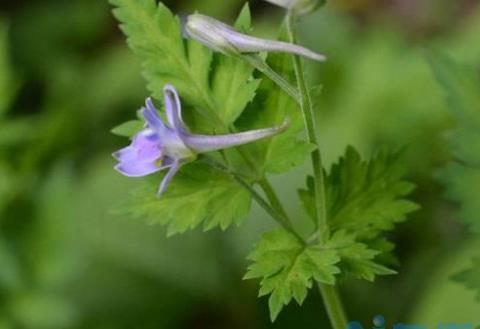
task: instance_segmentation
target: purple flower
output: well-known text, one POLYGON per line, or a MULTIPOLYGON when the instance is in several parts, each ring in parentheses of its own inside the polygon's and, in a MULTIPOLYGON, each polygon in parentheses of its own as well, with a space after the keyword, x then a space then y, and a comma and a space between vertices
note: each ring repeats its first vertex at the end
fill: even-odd
POLYGON ((234 55, 243 53, 268 52, 280 52, 291 53, 306 57, 318 61, 323 61, 327 58, 324 55, 316 53, 306 48, 290 43, 280 41, 257 38, 239 32, 232 27, 221 22, 211 17, 199 14, 194 14, 187 17, 186 31, 187 35, 212 49, 228 55, 234 55))
POLYGON ((132 144, 112 154, 119 162, 114 168, 127 177, 142 177, 164 169, 169 169, 158 190, 158 197, 165 191, 174 176, 183 164, 196 160, 196 154, 219 150, 252 142, 275 135, 286 129, 287 124, 271 128, 255 130, 239 133, 223 135, 205 135, 191 134, 181 118, 181 104, 176 88, 167 84, 164 88, 164 99, 168 124, 163 123, 150 97, 146 101, 146 106, 140 110, 146 122, 145 128, 133 137, 132 144))

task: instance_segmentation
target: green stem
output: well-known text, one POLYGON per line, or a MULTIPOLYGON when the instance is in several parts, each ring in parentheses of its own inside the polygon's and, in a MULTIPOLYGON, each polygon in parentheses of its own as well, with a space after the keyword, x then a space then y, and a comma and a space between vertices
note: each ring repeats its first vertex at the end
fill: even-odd
MULTIPOLYGON (((315 114, 309 91, 305 77, 303 64, 299 56, 294 55, 294 67, 299 91, 301 95, 301 107, 303 114, 306 129, 309 142, 318 147, 311 155, 314 177, 314 197, 318 227, 317 228, 318 238, 324 241, 329 235, 326 206, 325 186, 322 161, 318 140, 315 114)), ((319 287, 331 324, 334 329, 346 329, 347 325, 347 318, 340 299, 335 287, 319 283, 319 287)), ((287 14, 287 30, 289 37, 289 41, 296 44, 297 42, 295 31, 296 16, 291 12, 287 14)))
POLYGON ((292 85, 276 72, 263 60, 258 55, 254 54, 244 54, 240 57, 251 65, 264 74, 269 78, 275 83, 290 96, 299 104, 301 103, 301 97, 298 91, 292 85))
POLYGON ((286 230, 296 236, 299 241, 303 243, 304 239, 296 232, 291 224, 290 220, 281 213, 267 202, 242 176, 235 172, 231 170, 213 158, 205 155, 204 154, 201 158, 202 161, 212 167, 229 175, 251 194, 254 200, 280 225, 286 230))
POLYGON ((270 183, 265 176, 258 183, 264 192, 272 206, 286 218, 290 223, 290 225, 292 225, 288 215, 282 204, 279 199, 275 192, 275 191, 270 183))
POLYGON ((327 313, 334 329, 346 329, 348 324, 347 318, 342 304, 341 299, 335 287, 331 285, 318 284, 319 289, 326 307, 327 313))
MULTIPOLYGON (((322 161, 317 134, 317 130, 314 110, 304 73, 303 63, 298 55, 294 55, 294 68, 299 90, 301 95, 301 107, 304 119, 304 123, 307 131, 308 142, 316 146, 316 148, 311 154, 311 159, 313 168, 315 199, 314 197, 317 217, 317 222, 320 239, 325 238, 329 235, 327 220, 326 205, 324 179, 322 161)), ((287 30, 289 37, 291 43, 297 43, 294 27, 295 23, 295 16, 290 12, 287 16, 287 30)))

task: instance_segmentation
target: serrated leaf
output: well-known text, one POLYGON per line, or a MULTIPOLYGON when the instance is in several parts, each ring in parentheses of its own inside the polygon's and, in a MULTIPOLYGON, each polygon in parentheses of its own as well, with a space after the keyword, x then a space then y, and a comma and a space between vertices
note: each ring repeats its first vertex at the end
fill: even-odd
MULTIPOLYGON (((155 0, 109 0, 117 7, 114 11, 115 16, 122 23, 121 27, 127 36, 129 45, 142 60, 144 69, 144 75, 148 83, 148 87, 155 98, 162 100, 162 90, 165 84, 169 83, 174 85, 178 90, 183 101, 192 106, 204 121, 209 122, 209 131, 226 131, 254 97, 260 81, 252 78, 253 68, 237 59, 227 57, 217 54, 213 55, 210 50, 194 40, 183 41, 180 22, 162 2, 157 6, 155 0)), ((250 21, 248 5, 246 6, 239 17, 238 26, 249 28, 250 21)))
MULTIPOLYGON (((418 205, 404 198, 413 190, 414 185, 403 180, 405 169, 400 160, 399 154, 380 153, 369 161, 363 161, 360 156, 353 148, 349 147, 346 152, 345 156, 340 159, 338 163, 334 164, 325 179, 326 187, 327 215, 332 232, 343 230, 355 234, 360 240, 371 240, 377 238, 378 234, 384 231, 392 230, 396 224, 405 220, 408 213, 418 209, 418 205)), ((308 190, 302 190, 301 197, 306 208, 310 215, 315 215, 315 209, 313 205, 313 184, 309 183, 308 190)))
MULTIPOLYGON (((352 148, 348 148, 345 155, 331 169, 325 178, 326 188, 327 215, 332 236, 326 245, 337 250, 342 260, 339 265, 344 275, 351 274, 358 278, 373 281, 376 275, 387 275, 396 273, 384 265, 396 265, 397 261, 392 252, 394 245, 382 238, 381 233, 393 229, 396 224, 406 219, 406 215, 418 208, 416 204, 404 198, 413 190, 413 184, 403 181, 404 169, 397 154, 380 153, 367 162, 362 160, 357 152, 352 148)), ((313 196, 314 192, 313 177, 307 177, 307 188, 298 190, 299 196, 306 211, 315 223, 316 215, 313 196)))
MULTIPOLYGON (((456 127, 450 139, 451 151, 456 159, 440 172, 439 178, 447 188, 446 195, 449 199, 457 202, 461 205, 458 215, 468 226, 473 232, 480 233, 480 208, 477 196, 480 192, 480 77, 476 68, 465 64, 456 62, 445 55, 434 53, 429 58, 432 68, 439 83, 443 86, 449 107, 456 120, 456 127)), ((471 268, 456 275, 454 279, 458 282, 462 283, 468 288, 476 291, 477 297, 480 301, 480 258, 475 258, 471 268)))
POLYGON ((462 204, 458 212, 458 217, 464 221, 473 232, 480 233, 480 204, 478 201, 478 196, 480 192, 480 170, 476 168, 467 166, 457 163, 451 163, 446 168, 441 171, 439 178, 447 187, 446 196, 451 200, 462 204))
POLYGON ((344 157, 340 159, 338 163, 333 165, 330 172, 326 178, 326 193, 329 224, 332 230, 344 230, 355 233, 359 237, 372 239, 377 236, 380 232, 392 230, 396 224, 406 220, 406 215, 418 209, 418 205, 404 198, 415 188, 413 184, 402 180, 405 173, 405 167, 400 160, 400 155, 381 152, 369 161, 363 161, 358 153, 353 148, 349 146, 344 157))
POLYGON ((440 174, 439 178, 447 187, 446 193, 448 198, 461 204, 459 216, 473 231, 480 232, 479 203, 475 197, 480 191, 480 81, 480 77, 474 67, 455 62, 449 58, 440 54, 430 55, 430 62, 438 81, 444 88, 449 106, 457 122, 457 126, 451 137, 451 148, 453 155, 460 161, 449 164, 440 174))
POLYGON ((307 294, 308 289, 312 287, 313 280, 326 284, 334 284, 336 274, 340 272, 336 265, 340 260, 335 250, 319 249, 312 246, 306 246, 301 242, 294 235, 283 229, 279 229, 265 234, 248 257, 254 263, 249 266, 245 279, 261 278, 259 296, 270 294, 269 305, 271 318, 273 322, 283 307, 291 302, 292 298, 296 300, 298 304, 302 304, 307 294))
POLYGON ((324 248, 329 248, 336 249, 342 261, 338 265, 343 274, 350 274, 360 279, 364 279, 368 281, 373 281, 377 275, 387 275, 396 274, 396 272, 374 261, 381 252, 377 250, 371 249, 365 244, 356 241, 355 235, 348 233, 345 231, 338 231, 325 243, 324 248))
POLYGON ((149 223, 157 223, 168 226, 168 235, 178 234, 197 227, 203 224, 204 229, 208 230, 218 226, 224 230, 233 224, 239 224, 248 213, 251 205, 251 196, 247 191, 229 176, 200 163, 193 163, 183 167, 175 177, 165 194, 160 199, 156 198, 155 192, 160 181, 160 176, 153 177, 143 188, 136 191, 128 204, 124 207, 126 212, 136 217, 146 218, 149 223))
POLYGON ((474 259, 472 267, 454 276, 454 280, 464 285, 468 288, 476 292, 476 297, 480 302, 480 257, 474 259))
POLYGON ((139 120, 131 120, 119 125, 111 130, 112 133, 119 136, 126 137, 131 137, 138 133, 144 126, 144 122, 143 122, 139 120))
POLYGON ((175 85, 183 99, 192 105, 196 106, 205 111, 212 107, 208 86, 209 76, 208 76, 211 58, 211 52, 193 42, 189 42, 188 52, 183 41, 180 20, 162 3, 156 4, 156 0, 109 0, 117 8, 113 10, 115 17, 122 23, 121 28, 128 38, 128 43, 132 49, 141 59, 143 63, 144 73, 149 89, 157 99, 163 99, 162 90, 165 84, 169 83, 175 85))

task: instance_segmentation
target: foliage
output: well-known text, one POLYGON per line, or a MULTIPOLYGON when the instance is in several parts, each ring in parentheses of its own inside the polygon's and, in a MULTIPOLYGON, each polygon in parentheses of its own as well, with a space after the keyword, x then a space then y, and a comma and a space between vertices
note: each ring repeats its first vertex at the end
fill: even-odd
POLYGON ((301 305, 307 295, 307 289, 312 288, 312 280, 327 284, 335 284, 335 274, 340 273, 336 264, 341 260, 335 250, 323 249, 316 246, 305 246, 292 234, 284 230, 276 230, 265 234, 254 250, 248 257, 254 263, 248 269, 245 279, 262 278, 259 296, 271 294, 269 300, 270 313, 272 321, 277 317, 283 306, 288 304, 293 297, 301 305))
MULTIPOLYGON (((134 1, 130 0, 113 0, 116 17, 123 23, 122 28, 128 38, 129 45, 142 60, 144 68, 144 75, 154 96, 161 98, 159 92, 165 83, 171 83, 176 86, 187 108, 193 107, 195 112, 186 114, 196 129, 216 132, 236 130, 234 123, 240 117, 239 127, 243 130, 266 127, 281 123, 290 113, 293 121, 287 133, 252 146, 244 146, 245 152, 228 151, 223 154, 233 166, 254 181, 261 179, 265 172, 281 172, 301 163, 313 148, 297 137, 301 129, 301 116, 296 105, 270 81, 257 79, 252 76, 253 68, 248 64, 236 58, 215 55, 193 40, 185 41, 181 38, 179 21, 161 2, 157 7, 153 0, 134 1), (252 104, 258 88, 259 95, 252 104), (248 104, 248 110, 243 113, 248 104)), ((231 223, 239 223, 248 211, 250 203, 249 196, 233 181, 218 174, 209 174, 204 171, 196 172, 193 165, 181 169, 185 177, 195 178, 196 184, 180 179, 173 180, 171 189, 162 200, 152 200, 150 187, 133 195, 132 213, 148 217, 150 222, 169 224, 169 234, 178 233, 197 226, 205 219, 204 228, 209 229, 216 226, 226 229, 231 223), (191 214, 185 217, 185 203, 190 201, 195 194, 195 206, 187 211, 191 214), (215 209, 218 214, 210 214, 215 209)), ((236 27, 249 32, 251 21, 249 7, 245 6, 236 22, 236 27)), ((114 129, 114 133, 131 137, 140 125, 138 122, 128 122, 114 129)), ((269 61, 283 73, 291 66, 289 57, 273 55, 269 61)), ((292 75, 291 69, 287 74, 292 75)))
MULTIPOLYGON (((435 75, 445 91, 448 104, 456 123, 455 128, 449 141, 454 159, 440 174, 440 180, 447 186, 447 197, 461 204, 458 215, 473 232, 480 233, 480 222, 479 213, 480 209, 477 197, 480 191, 480 77, 475 67, 457 62, 443 54, 435 53, 429 57, 435 75)), ((473 263, 473 267, 455 276, 455 280, 464 283, 467 287, 478 291, 476 296, 480 298, 480 283, 478 279, 478 274, 480 270, 480 263, 477 258, 473 263)))
MULTIPOLYGON (((392 14, 392 7, 361 5, 361 24, 350 11, 331 7, 303 18, 298 32, 303 44, 328 55, 329 61, 320 65, 306 62, 308 81, 323 85, 321 94, 315 96, 322 155, 327 169, 352 143, 362 156, 361 163, 370 163, 368 155, 380 147, 407 147, 407 152, 394 163, 406 169, 419 188, 413 197, 422 207, 411 222, 397 226, 401 216, 391 216, 387 224, 370 219, 379 212, 371 198, 357 201, 352 190, 339 188, 349 180, 336 179, 329 191, 330 200, 344 199, 353 212, 332 208, 336 225, 321 243, 294 196, 310 166, 301 166, 313 147, 304 142, 303 118, 297 105, 261 73, 237 59, 213 53, 193 41, 183 40, 178 19, 171 14, 199 12, 224 20, 234 17, 243 2, 239 0, 220 2, 215 0, 165 1, 167 8, 156 1, 117 1, 134 53, 129 50, 118 33, 107 0, 38 1, 11 1, 3 7, 0 20, 0 328, 65 329, 222 327, 269 328, 267 298, 255 299, 255 281, 241 281, 246 255, 263 231, 267 232, 252 252, 250 267, 257 268, 262 290, 271 288, 273 314, 283 311, 274 328, 330 327, 321 313, 319 293, 308 290, 320 282, 338 285, 350 318, 368 323, 367 315, 381 310, 388 322, 405 322, 404 314, 414 314, 427 289, 432 293, 427 302, 434 311, 431 326, 477 315, 478 304, 471 305, 478 282, 478 245, 469 253, 470 267, 449 262, 447 251, 454 257, 462 251, 464 232, 457 228, 463 224, 478 232, 476 212, 478 149, 475 112, 463 119, 456 116, 469 104, 476 104, 474 76, 480 60, 480 12, 471 4, 460 14, 433 19, 435 34, 424 19, 437 18, 438 12, 453 13, 449 5, 430 0, 402 8, 401 18, 392 14), (163 82, 174 83, 180 90, 186 120, 193 132, 213 134, 242 131, 276 125, 288 118, 291 126, 283 135, 212 156, 232 168, 263 197, 258 181, 267 175, 302 239, 274 226, 230 176, 197 163, 182 168, 164 202, 153 199, 162 173, 147 179, 124 179, 115 172, 110 154, 128 141, 110 134, 109 129, 126 120, 135 120, 114 130, 123 137, 132 137, 144 124, 134 116, 146 96, 154 94, 159 104, 163 82), (445 69, 450 91, 455 94, 450 117, 431 71, 416 47, 418 42, 443 48, 466 64, 456 73, 445 69), (459 204, 458 209, 441 197, 434 173, 453 153, 456 158, 441 174, 449 199, 459 204), (241 227, 222 232, 214 230, 204 234, 198 229, 167 240, 162 223, 172 235, 193 226, 206 229, 243 223, 241 227), (395 268, 403 275, 369 284, 354 278, 371 280, 395 268), (471 288, 447 282, 445 273, 464 268, 456 278, 471 288), (392 254, 394 243, 403 267, 397 269, 392 254), (298 299, 304 307, 283 307, 288 301, 298 299), (278 253, 271 238, 288 245, 278 253), (149 87, 145 89, 140 73, 142 62, 149 87), (442 136, 452 122, 457 126, 449 132, 447 144, 442 136), (451 211, 456 210, 463 221, 451 222, 451 211), (341 228, 352 219, 358 230, 341 228), (391 299, 390 291, 402 291, 399 298, 391 299), (289 272, 293 252, 300 253, 289 272), (153 227, 131 216, 146 218, 153 227), (356 216, 370 224, 363 228, 356 216), (445 307, 437 307, 439 299, 445 300, 445 307), (461 291, 457 297, 447 287, 461 291), (277 267, 278 275, 268 273, 277 267), (356 206, 367 212, 353 211, 356 206)), ((257 4, 253 32, 246 7, 237 22, 238 29, 260 36, 274 37, 279 34, 277 11, 257 4)), ((277 72, 294 85, 290 56, 270 53, 261 56, 277 72)), ((379 201, 398 212, 403 196, 378 193, 380 184, 373 183, 379 201)), ((311 197, 311 186, 299 192, 308 207, 311 197)), ((454 4, 457 9, 469 0, 460 0, 454 4)))
MULTIPOLYGON (((399 154, 380 153, 368 162, 364 162, 353 148, 349 148, 343 158, 333 166, 326 178, 328 215, 331 231, 330 237, 325 241, 303 244, 298 238, 284 230, 267 233, 248 258, 253 261, 245 278, 262 278, 260 296, 271 293, 269 302, 272 319, 275 319, 282 307, 293 298, 300 304, 305 300, 307 289, 312 288, 312 279, 319 283, 334 284, 336 275, 352 275, 358 278, 373 281, 377 275, 388 275, 397 273, 379 262, 377 257, 385 251, 378 245, 379 249, 374 249, 382 233, 393 229, 396 224, 405 220, 408 213, 419 208, 416 204, 403 198, 413 190, 413 185, 403 180, 405 169, 399 160, 399 154)), ((313 182, 309 177, 308 188, 299 190, 300 197, 308 213, 314 218, 315 212, 313 201, 313 182)))
MULTIPOLYGON (((362 241, 370 241, 375 239, 383 232, 392 230, 396 225, 406 219, 406 215, 418 209, 418 205, 404 198, 415 188, 412 183, 403 180, 406 168, 402 162, 400 153, 381 152, 369 161, 363 161, 357 151, 350 146, 343 157, 334 165, 326 176, 327 214, 329 223, 332 231, 345 231, 362 241)), ((315 217, 315 210, 313 204, 313 186, 311 178, 307 178, 307 189, 299 189, 299 195, 311 217, 315 217)))
POLYGON ((175 182, 162 198, 161 202, 156 198, 155 193, 156 184, 149 184, 133 193, 130 202, 124 206, 126 212, 138 217, 146 218, 151 223, 159 223, 168 226, 168 235, 183 233, 188 229, 192 229, 202 224, 204 229, 208 230, 218 226, 224 230, 234 223, 238 225, 249 212, 251 201, 251 195, 230 176, 213 169, 206 165, 194 163, 190 165, 175 178, 175 182))

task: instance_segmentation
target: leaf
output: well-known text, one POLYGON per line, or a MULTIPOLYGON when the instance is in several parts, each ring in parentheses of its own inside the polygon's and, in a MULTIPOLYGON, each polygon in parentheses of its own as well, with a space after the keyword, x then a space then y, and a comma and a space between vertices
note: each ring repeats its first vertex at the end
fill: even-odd
POLYGON ((444 88, 449 106, 456 120, 457 124, 450 140, 452 152, 457 160, 449 165, 440 173, 439 178, 447 187, 446 195, 449 199, 461 203, 461 208, 458 215, 474 232, 480 232, 480 221, 479 214, 480 206, 475 196, 480 194, 480 79, 475 68, 464 64, 457 63, 445 56, 438 54, 430 57, 430 62, 438 81, 444 88))
POLYGON ((344 157, 340 159, 338 163, 333 165, 330 172, 326 178, 326 196, 327 200, 329 225, 332 230, 343 230, 354 233, 359 237, 366 238, 376 238, 379 233, 393 229, 396 224, 406 220, 406 215, 418 209, 418 205, 404 198, 414 189, 414 184, 402 180, 405 173, 405 167, 400 160, 400 153, 390 154, 386 152, 381 152, 369 161, 362 161, 357 151, 349 146, 344 157))
MULTIPOLYGON (((114 15, 122 23, 121 28, 128 38, 128 42, 133 51, 143 60, 144 74, 149 84, 149 88, 157 98, 162 99, 161 93, 164 85, 168 83, 174 84, 182 96, 194 105, 205 107, 207 100, 200 95, 208 88, 208 71, 198 69, 198 67, 192 68, 182 37, 180 22, 163 3, 156 4, 155 0, 110 0, 112 4, 117 7, 114 11, 114 15)), ((209 54, 198 51, 192 57, 192 61, 200 62, 202 60, 208 61, 209 54)))
MULTIPOLYGON (((296 166, 303 164, 306 158, 316 147, 306 142, 303 133, 303 120, 300 109, 296 103, 288 95, 269 79, 263 79, 258 90, 255 100, 247 109, 239 120, 238 125, 245 128, 261 128, 280 124, 287 119, 290 121, 290 126, 284 133, 264 141, 246 147, 254 156, 257 165, 263 172, 278 173, 282 173, 296 166)), ((267 62, 273 69, 293 84, 295 80, 290 56, 284 54, 272 53, 268 55, 267 62)))
MULTIPOLYGON (((480 77, 476 68, 463 63, 459 63, 440 53, 434 53, 428 58, 438 82, 443 86, 450 111, 456 120, 456 127, 450 137, 450 149, 456 160, 446 166, 439 174, 439 179, 447 187, 446 196, 451 200, 457 202, 461 205, 457 215, 474 233, 480 233, 480 207, 477 196, 480 192, 480 77)), ((455 276, 454 280, 463 284, 468 288, 476 291, 477 297, 480 301, 480 258, 473 259, 473 266, 455 276)))
POLYGON ((302 304, 307 294, 308 289, 312 287, 313 280, 326 284, 335 284, 335 274, 340 272, 336 265, 340 260, 335 250, 324 250, 304 245, 292 234, 282 229, 273 231, 266 233, 248 257, 253 263, 249 267, 244 279, 261 278, 259 296, 270 294, 269 301, 271 320, 274 321, 283 307, 289 304, 293 297, 298 304, 302 304))
POLYGON ((144 126, 144 122, 143 122, 139 120, 132 120, 124 123, 112 129, 111 132, 116 135, 126 137, 131 137, 138 133, 144 126))
MULTIPOLYGON (((418 205, 404 198, 413 190, 414 185, 403 180, 405 169, 400 160, 399 154, 390 154, 386 152, 382 152, 367 162, 362 160, 359 154, 350 146, 346 152, 345 156, 332 166, 330 172, 325 178, 326 189, 327 213, 330 228, 332 232, 343 230, 356 235, 360 240, 375 240, 381 232, 392 230, 396 224, 405 220, 407 214, 418 209, 418 205)), ((309 214, 315 218, 315 209, 313 205, 313 185, 310 181, 306 190, 301 190, 301 197, 309 214)))
POLYGON ((455 201, 462 205, 458 211, 458 217, 464 221, 473 232, 480 233, 480 204, 478 201, 478 196, 480 192, 480 170, 476 168, 467 166, 457 163, 451 163, 441 171, 439 178, 447 187, 446 195, 448 199, 455 201))
MULTIPOLYGON (((129 45, 142 60, 144 69, 144 75, 148 83, 148 87, 154 97, 160 100, 163 98, 162 91, 165 84, 173 84, 178 90, 183 101, 194 107, 200 116, 210 124, 210 130, 226 132, 231 125, 254 97, 260 81, 252 78, 253 68, 238 59, 226 57, 218 54, 213 55, 211 51, 199 43, 193 40, 184 41, 182 37, 182 28, 179 20, 162 2, 157 6, 155 0, 109 0, 117 7, 114 11, 115 16, 122 23, 121 28, 127 36, 129 45)), ((250 12, 247 4, 244 8, 238 21, 237 26, 244 28, 250 28, 250 12)))
POLYGON ((370 248, 364 243, 357 242, 354 235, 345 231, 337 231, 325 245, 324 248, 329 248, 336 249, 342 261, 338 265, 344 275, 350 274, 360 279, 364 279, 368 281, 373 281, 377 275, 387 275, 396 274, 396 272, 378 263, 375 260, 382 252, 370 248))
MULTIPOLYGON (((429 60, 437 80, 443 88, 446 94, 446 99, 453 114, 461 126, 461 130, 466 129, 474 129, 480 127, 480 77, 476 67, 454 61, 447 56, 439 53, 434 53, 429 56, 429 60)), ((478 152, 476 156, 480 159, 480 155, 478 152)))
POLYGON ((251 205, 251 198, 249 193, 229 176, 200 163, 193 163, 183 167, 175 177, 164 195, 158 200, 155 192, 161 179, 157 175, 154 181, 150 181, 142 188, 134 192, 130 202, 124 206, 125 211, 133 216, 145 218, 152 224, 157 223, 168 226, 168 232, 169 236, 195 228, 203 224, 203 229, 208 230, 218 226, 223 230, 234 224, 239 225, 248 213, 251 205))
POLYGON ((455 275, 453 279, 458 282, 464 284, 468 288, 476 292, 476 297, 480 302, 480 257, 478 257, 473 260, 473 266, 469 269, 455 275))

